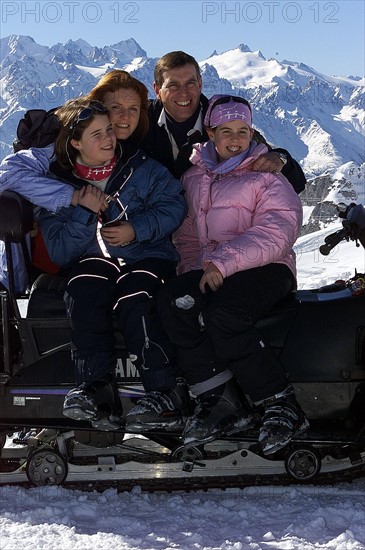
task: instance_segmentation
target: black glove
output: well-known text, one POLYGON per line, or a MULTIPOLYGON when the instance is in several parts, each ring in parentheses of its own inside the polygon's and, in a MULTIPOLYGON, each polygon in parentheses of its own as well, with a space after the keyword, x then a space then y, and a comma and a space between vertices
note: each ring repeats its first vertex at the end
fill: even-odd
POLYGON ((365 228, 365 207, 361 204, 359 204, 349 209, 346 217, 348 222, 352 224, 356 224, 361 229, 365 228))

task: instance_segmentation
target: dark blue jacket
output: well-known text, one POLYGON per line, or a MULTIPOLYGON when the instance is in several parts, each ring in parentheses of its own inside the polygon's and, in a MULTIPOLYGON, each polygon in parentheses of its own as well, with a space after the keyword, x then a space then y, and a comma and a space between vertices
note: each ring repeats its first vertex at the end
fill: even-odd
MULTIPOLYGON (((82 206, 63 208, 56 214, 43 210, 39 218, 42 233, 49 255, 54 262, 64 267, 70 267, 85 255, 103 255, 102 251, 104 247, 111 258, 122 258, 127 264, 150 257, 178 261, 178 255, 169 237, 181 224, 186 214, 186 204, 182 194, 180 182, 174 178, 164 166, 146 156, 141 150, 137 150, 126 160, 121 158, 107 184, 105 192, 111 194, 119 190, 119 204, 127 208, 125 217, 133 226, 136 238, 132 243, 122 246, 109 246, 104 240, 102 249, 98 243, 97 230, 98 216, 82 206)), ((115 219, 122 209, 117 202, 112 201, 104 214, 104 222, 115 219)))

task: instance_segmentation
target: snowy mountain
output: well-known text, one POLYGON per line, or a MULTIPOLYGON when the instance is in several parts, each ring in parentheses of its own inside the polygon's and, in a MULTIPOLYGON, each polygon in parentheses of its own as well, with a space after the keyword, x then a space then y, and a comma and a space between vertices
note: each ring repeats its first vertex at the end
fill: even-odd
POLYGON ((252 52, 245 44, 219 55, 215 54, 200 63, 203 68, 207 65, 213 66, 221 78, 229 80, 233 86, 252 102, 255 110, 254 123, 258 128, 263 130, 267 141, 278 144, 294 153, 295 158, 301 160, 302 167, 308 175, 319 175, 325 172, 331 173, 344 163, 351 162, 358 164, 364 163, 365 80, 358 77, 332 77, 324 75, 302 63, 287 61, 280 62, 275 59, 266 60, 260 51, 252 52))
MULTIPOLYGON (((216 93, 232 93, 242 95, 251 101, 254 107, 254 124, 265 136, 268 142, 287 149, 301 164, 311 184, 302 195, 303 203, 313 210, 310 222, 306 230, 311 231, 321 228, 321 219, 333 216, 333 210, 322 209, 320 215, 314 209, 314 202, 332 203, 335 194, 351 197, 355 201, 363 200, 360 196, 364 188, 365 158, 365 78, 356 76, 338 77, 325 75, 301 62, 265 58, 260 51, 252 52, 246 44, 220 54, 214 51, 209 58, 200 62, 203 76, 204 92, 209 97, 216 93)), ((150 97, 154 97, 153 86, 153 70, 157 59, 150 58, 137 42, 132 38, 101 48, 94 47, 83 40, 61 42, 50 48, 37 44, 31 37, 14 35, 0 40, 0 86, 1 90, 0 109, 0 158, 11 152, 17 124, 25 110, 32 108, 50 108, 60 105, 68 99, 88 92, 103 74, 113 68, 125 69, 144 82, 149 89, 150 97)))

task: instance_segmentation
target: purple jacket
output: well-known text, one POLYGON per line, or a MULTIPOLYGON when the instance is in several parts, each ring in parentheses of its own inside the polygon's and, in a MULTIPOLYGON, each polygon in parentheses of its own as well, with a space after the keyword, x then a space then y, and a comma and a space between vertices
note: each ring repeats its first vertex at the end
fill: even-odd
POLYGON ((238 166, 227 172, 222 174, 219 169, 208 168, 209 163, 202 159, 202 149, 206 145, 196 144, 190 161, 195 165, 185 173, 182 180, 189 211, 184 222, 174 235, 174 242, 180 255, 179 273, 205 268, 209 262, 213 262, 225 278, 237 272, 273 263, 281 263, 287 265, 296 276, 295 254, 292 248, 300 233, 302 221, 302 210, 301 201, 291 185, 283 175, 250 171, 249 166, 254 159, 268 151, 264 144, 253 146, 249 156, 238 166))

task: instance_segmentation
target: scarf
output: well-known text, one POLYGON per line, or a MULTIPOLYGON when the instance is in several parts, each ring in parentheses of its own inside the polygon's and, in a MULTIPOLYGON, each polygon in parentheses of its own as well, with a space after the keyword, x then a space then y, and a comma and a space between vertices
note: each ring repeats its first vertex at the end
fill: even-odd
POLYGON ((245 159, 249 157, 257 145, 256 141, 252 141, 248 149, 244 151, 237 155, 223 161, 219 161, 215 146, 213 142, 210 139, 208 142, 204 143, 201 149, 201 158, 204 165, 210 170, 214 173, 219 174, 225 174, 233 170, 242 163, 245 159))
POLYGON ((94 167, 85 165, 75 161, 74 166, 74 173, 80 178, 85 180, 96 181, 101 181, 110 177, 115 167, 116 163, 116 155, 110 161, 110 162, 104 165, 94 167))

